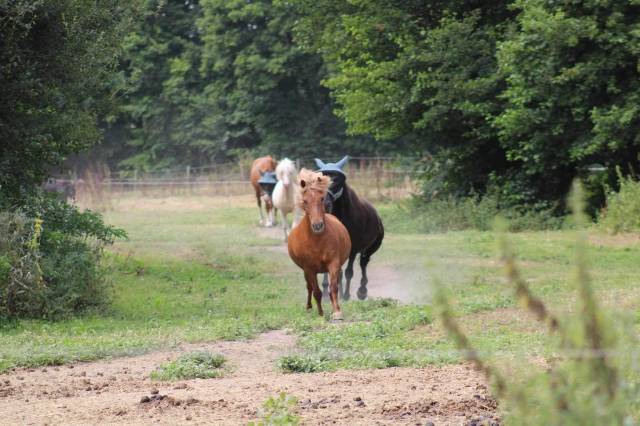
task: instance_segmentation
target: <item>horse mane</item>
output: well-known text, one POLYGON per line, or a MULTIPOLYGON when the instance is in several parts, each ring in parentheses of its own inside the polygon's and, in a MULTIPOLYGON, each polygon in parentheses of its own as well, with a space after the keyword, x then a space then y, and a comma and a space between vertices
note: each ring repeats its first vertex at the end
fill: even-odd
POLYGON ((301 200, 303 195, 308 191, 318 191, 325 195, 331 183, 331 178, 322 174, 322 173, 303 168, 298 175, 298 185, 300 197, 298 198, 301 200))

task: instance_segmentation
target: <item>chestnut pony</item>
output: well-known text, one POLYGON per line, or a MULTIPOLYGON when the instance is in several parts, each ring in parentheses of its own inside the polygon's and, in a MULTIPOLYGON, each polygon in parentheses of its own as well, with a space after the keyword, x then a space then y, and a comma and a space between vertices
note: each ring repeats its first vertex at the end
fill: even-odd
POLYGON ((274 222, 274 217, 272 201, 270 195, 265 193, 260 186, 258 182, 264 172, 274 172, 276 167, 276 161, 270 156, 256 158, 251 167, 250 176, 250 180, 255 192, 260 218, 260 225, 273 226, 274 222), (265 202, 266 220, 262 210, 262 201, 263 197, 265 202))
POLYGON ((311 298, 312 292, 316 301, 318 312, 322 317, 323 313, 321 304, 322 294, 318 284, 317 273, 328 273, 330 277, 330 298, 333 310, 332 319, 338 320, 343 318, 338 301, 338 284, 342 274, 342 266, 349 256, 351 249, 351 242, 348 231, 336 217, 325 212, 325 200, 331 179, 321 173, 314 172, 303 168, 298 176, 300 207, 305 214, 298 226, 291 231, 288 241, 288 252, 294 263, 303 269, 308 291, 307 300, 307 309, 312 309, 311 298))

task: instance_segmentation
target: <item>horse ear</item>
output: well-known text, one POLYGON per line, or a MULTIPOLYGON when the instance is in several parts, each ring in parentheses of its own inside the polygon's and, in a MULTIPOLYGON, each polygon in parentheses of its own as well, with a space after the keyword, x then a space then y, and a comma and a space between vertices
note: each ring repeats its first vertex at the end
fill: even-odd
POLYGON ((321 160, 317 158, 314 159, 316 160, 314 160, 318 168, 322 169, 325 165, 325 163, 321 160))
POLYGON ((338 162, 336 164, 337 167, 342 170, 343 168, 346 164, 350 156, 346 155, 338 162))

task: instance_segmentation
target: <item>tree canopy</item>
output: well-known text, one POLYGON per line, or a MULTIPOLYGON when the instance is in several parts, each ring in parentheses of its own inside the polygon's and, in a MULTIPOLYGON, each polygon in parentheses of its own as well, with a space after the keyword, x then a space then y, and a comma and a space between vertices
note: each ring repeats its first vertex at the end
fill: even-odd
POLYGON ((183 164, 195 165, 231 159, 244 150, 251 149, 280 156, 309 157, 336 150, 341 154, 346 145, 356 153, 375 152, 380 149, 368 136, 350 137, 345 134, 346 125, 332 113, 333 106, 328 89, 320 83, 327 73, 319 54, 304 51, 295 44, 292 32, 298 16, 295 8, 285 3, 209 0, 167 1, 147 0, 144 4, 143 18, 126 38, 124 55, 121 67, 129 82, 129 89, 122 101, 120 112, 110 125, 107 134, 108 143, 116 147, 116 165, 132 168, 151 169, 183 164))
POLYGON ((41 183, 46 176, 51 165, 58 164, 69 154, 83 150, 99 141, 98 117, 106 114, 113 105, 113 93, 119 86, 117 54, 121 48, 122 36, 128 29, 132 9, 109 2, 89 2, 78 0, 54 0, 28 1, 18 0, 0 4, 0 181, 3 192, 15 198, 25 189, 41 183))
POLYGON ((528 203, 540 200, 556 201, 564 197, 573 178, 584 174, 589 164, 600 163, 608 167, 610 184, 615 177, 615 165, 629 166, 638 161, 638 30, 640 24, 637 1, 589 1, 579 2, 524 0, 514 2, 458 1, 352 1, 348 2, 297 0, 302 17, 297 27, 298 40, 304 48, 321 53, 331 74, 325 81, 337 100, 339 116, 345 119, 351 133, 372 135, 379 139, 401 136, 436 156, 429 177, 438 190, 457 194, 489 190, 501 192, 508 203, 528 203))

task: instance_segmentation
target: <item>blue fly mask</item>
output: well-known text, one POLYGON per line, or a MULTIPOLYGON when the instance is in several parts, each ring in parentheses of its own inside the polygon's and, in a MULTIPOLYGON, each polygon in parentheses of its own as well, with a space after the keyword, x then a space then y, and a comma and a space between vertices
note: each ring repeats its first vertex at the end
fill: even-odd
POLYGON ((263 195, 267 195, 271 197, 276 184, 277 184, 277 179, 274 171, 268 171, 266 172, 261 172, 261 176, 258 183, 262 191, 263 195))
MULTIPOLYGON (((344 166, 348 163, 349 155, 345 156, 339 161, 335 163, 325 163, 321 160, 316 157, 315 161, 319 171, 328 176, 332 176, 341 175, 344 177, 343 181, 347 180, 346 179, 346 175, 343 170, 344 166)), ((338 188, 334 188, 330 187, 328 193, 334 202, 341 197, 343 193, 344 189, 344 185, 342 185, 338 188)))

